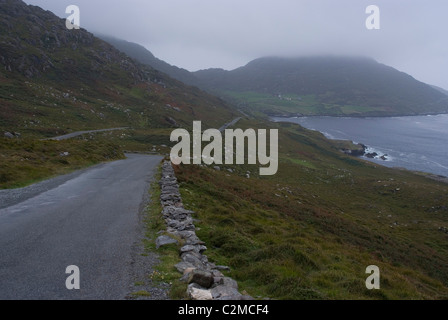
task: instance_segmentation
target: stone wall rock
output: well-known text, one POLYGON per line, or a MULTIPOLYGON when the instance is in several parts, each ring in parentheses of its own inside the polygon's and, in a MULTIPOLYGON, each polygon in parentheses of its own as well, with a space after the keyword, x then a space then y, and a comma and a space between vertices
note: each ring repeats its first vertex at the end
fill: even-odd
POLYGON ((162 176, 159 182, 161 189, 160 199, 162 207, 162 215, 165 220, 167 227, 167 233, 173 235, 174 238, 182 239, 183 245, 180 249, 179 254, 182 261, 174 266, 182 275, 181 280, 188 283, 187 295, 194 300, 249 300, 254 298, 238 293, 238 285, 236 281, 228 277, 225 277, 221 270, 230 270, 230 268, 223 266, 217 266, 213 263, 209 262, 207 256, 202 253, 207 250, 204 242, 197 237, 195 230, 194 221, 192 217, 193 212, 184 208, 179 190, 178 182, 170 161, 164 161, 162 165, 162 176))

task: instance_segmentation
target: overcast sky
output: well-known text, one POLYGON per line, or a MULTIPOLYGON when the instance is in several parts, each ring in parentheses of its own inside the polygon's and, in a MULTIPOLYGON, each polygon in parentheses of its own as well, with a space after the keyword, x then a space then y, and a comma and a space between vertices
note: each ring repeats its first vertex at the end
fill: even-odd
POLYGON ((256 58, 264 56, 295 56, 315 54, 365 55, 410 74, 419 80, 448 89, 448 0, 212 0, 26 0, 25 3, 37 5, 65 18, 65 8, 69 5, 78 5, 81 11, 81 27, 93 32, 100 32, 143 45, 159 58, 169 63, 192 71, 213 67, 218 67, 230 70, 243 65, 256 58), (367 30, 365 23, 368 16, 365 12, 367 6, 373 4, 379 7, 381 15, 380 30, 367 30))

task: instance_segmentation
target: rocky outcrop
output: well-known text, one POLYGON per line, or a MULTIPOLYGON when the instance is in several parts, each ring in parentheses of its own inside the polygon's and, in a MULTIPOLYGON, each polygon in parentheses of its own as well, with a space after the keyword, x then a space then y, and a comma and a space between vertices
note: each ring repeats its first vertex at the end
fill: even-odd
POLYGON ((371 152, 369 153, 365 153, 365 157, 369 158, 370 159, 380 159, 384 161, 386 161, 388 160, 387 156, 388 156, 387 154, 383 154, 381 155, 376 152, 371 152))
POLYGON ((444 227, 439 227, 439 229, 438 230, 443 232, 447 234, 448 234, 448 228, 444 227))
POLYGON ((340 151, 348 155, 357 157, 361 157, 363 156, 369 159, 380 159, 384 161, 388 161, 388 156, 387 154, 383 154, 381 155, 376 152, 368 152, 369 148, 365 145, 360 143, 358 144, 353 144, 353 147, 349 148, 345 147, 346 148, 340 148, 340 151))
POLYGON ((358 144, 351 148, 341 148, 340 151, 348 155, 354 156, 356 157, 360 157, 364 155, 366 151, 367 148, 368 147, 363 144, 358 144))
POLYGON ((170 161, 165 161, 162 165, 162 176, 159 183, 161 188, 161 194, 160 199, 162 207, 162 214, 165 220, 167 227, 167 233, 171 235, 175 238, 181 239, 183 245, 180 249, 179 254, 182 260, 175 266, 182 275, 181 280, 189 283, 187 291, 190 298, 194 300, 244 300, 253 299, 249 296, 243 295, 238 291, 238 285, 236 281, 224 275, 221 271, 230 269, 225 266, 218 266, 213 263, 209 262, 207 256, 202 253, 207 250, 204 242, 199 239, 195 232, 195 227, 192 215, 194 212, 184 208, 181 197, 177 180, 172 166, 170 161))
POLYGON ((44 10, 36 6, 28 5, 20 0, 0 0, 0 70, 9 75, 14 74, 20 74, 28 78, 42 78, 66 80, 70 77, 80 77, 84 81, 96 81, 100 78, 114 76, 119 79, 125 78, 128 82, 138 83, 152 81, 157 81, 157 73, 149 67, 141 65, 116 49, 111 45, 97 38, 93 34, 82 28, 78 30, 70 30, 66 28, 65 21, 49 11, 44 10))

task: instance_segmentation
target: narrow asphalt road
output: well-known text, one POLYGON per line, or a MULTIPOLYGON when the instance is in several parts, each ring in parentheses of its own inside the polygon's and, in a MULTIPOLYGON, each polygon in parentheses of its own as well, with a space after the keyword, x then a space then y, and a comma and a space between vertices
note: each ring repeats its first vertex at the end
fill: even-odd
POLYGON ((241 117, 239 117, 235 119, 230 122, 225 124, 220 128, 219 129, 220 132, 222 132, 228 128, 229 127, 235 125, 240 119, 241 121, 241 117))
POLYGON ((123 128, 118 128, 102 129, 96 130, 80 131, 74 132, 64 135, 51 138, 45 140, 57 140, 57 141, 69 139, 71 138, 85 134, 92 133, 108 132, 111 131, 122 130, 129 129, 126 127, 121 127, 123 128))
POLYGON ((136 243, 141 243, 142 226, 141 221, 141 211, 148 194, 148 187, 156 168, 163 157, 157 156, 131 154, 127 159, 104 164, 90 168, 51 189, 0 210, 0 299, 124 299, 129 293, 132 283, 133 267, 136 243), (80 272, 80 290, 70 290, 66 289, 66 279, 71 275, 64 273, 69 265, 78 265, 80 272))

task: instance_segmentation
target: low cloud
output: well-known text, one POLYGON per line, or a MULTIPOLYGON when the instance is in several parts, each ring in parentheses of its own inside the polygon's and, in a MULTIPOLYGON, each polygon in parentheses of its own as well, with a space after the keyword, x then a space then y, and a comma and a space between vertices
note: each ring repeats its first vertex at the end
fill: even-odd
POLYGON ((125 2, 107 0, 26 0, 28 4, 38 5, 64 18, 67 5, 76 4, 81 8, 81 26, 91 31, 103 33, 144 45, 158 57, 170 63, 193 71, 213 67, 233 69, 261 56, 282 55, 289 56, 319 54, 358 55, 369 56, 410 74, 421 81, 448 88, 448 78, 444 75, 448 69, 448 44, 446 37, 445 15, 448 10, 448 2, 441 0, 424 1, 420 0, 337 0, 185 0, 129 0, 125 2), (366 30, 366 6, 376 4, 381 11, 381 30, 366 30))

